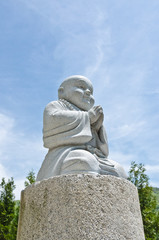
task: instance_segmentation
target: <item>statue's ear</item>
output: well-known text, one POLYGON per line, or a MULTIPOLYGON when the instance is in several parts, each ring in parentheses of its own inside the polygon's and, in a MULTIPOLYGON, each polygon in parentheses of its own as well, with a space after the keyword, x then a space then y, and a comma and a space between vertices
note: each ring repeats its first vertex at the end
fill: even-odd
POLYGON ((61 86, 58 90, 58 95, 59 99, 64 97, 64 88, 62 87, 61 86))

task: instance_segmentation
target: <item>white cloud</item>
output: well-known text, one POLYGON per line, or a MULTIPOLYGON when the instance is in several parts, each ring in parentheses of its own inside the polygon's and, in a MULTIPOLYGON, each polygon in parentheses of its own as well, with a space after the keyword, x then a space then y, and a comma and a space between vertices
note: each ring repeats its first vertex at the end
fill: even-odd
POLYGON ((132 123, 134 122, 127 124, 126 124, 113 128, 111 134, 111 140, 115 140, 120 139, 124 137, 128 137, 130 138, 134 137, 133 138, 141 132, 142 132, 143 129, 145 125, 145 121, 139 121, 141 122, 132 123))
POLYGON ((98 76, 98 82, 95 81, 96 84, 97 82, 97 86, 99 86, 101 82, 105 85, 106 81, 105 76, 106 64, 103 64, 106 62, 107 58, 108 52, 110 53, 111 49, 111 37, 110 30, 108 25, 106 25, 107 21, 107 13, 102 11, 104 10, 103 9, 97 8, 94 25, 93 31, 94 29, 94 36, 95 36, 93 40, 94 42, 94 48, 95 50, 92 63, 88 62, 86 67, 84 75, 85 75, 91 79, 92 79, 98 76), (103 29, 103 25, 105 24, 105 26, 103 29), (100 73, 100 77, 99 75, 100 73))
POLYGON ((44 158, 46 151, 43 147, 42 140, 39 135, 34 135, 30 133, 27 134, 22 131, 24 130, 16 128, 16 122, 14 118, 7 115, 0 113, 0 134, 0 149, 0 178, 4 177, 7 179, 13 177, 16 184, 16 188, 15 192, 17 198, 19 196, 19 192, 24 186, 24 180, 30 170, 33 169, 37 173, 44 158))
POLYGON ((128 173, 128 172, 130 169, 131 162, 135 159, 135 156, 132 154, 128 154, 116 151, 110 151, 110 154, 108 158, 113 160, 119 163, 120 165, 121 163, 121 165, 127 173, 128 173))
POLYGON ((145 92, 146 95, 158 95, 159 94, 159 90, 158 89, 154 89, 156 90, 150 91, 145 92))
POLYGON ((26 179, 25 178, 23 179, 15 180, 16 189, 14 190, 15 198, 16 200, 20 200, 21 195, 21 191, 25 189, 24 184, 24 183, 26 179))
POLYGON ((14 119, 5 115, 0 113, 0 143, 1 145, 5 144, 5 143, 9 137, 11 133, 11 129, 13 128, 14 124, 14 119))
POLYGON ((151 173, 151 174, 156 173, 158 174, 159 172, 159 165, 150 165, 146 164, 145 167, 147 171, 151 173))
POLYGON ((18 160, 21 156, 21 159, 22 163, 24 159, 29 161, 31 161, 31 159, 29 160, 29 156, 32 157, 38 153, 39 152, 40 154, 45 151, 43 148, 42 140, 42 136, 33 134, 29 133, 28 134, 23 132, 23 129, 19 129, 16 124, 16 122, 14 118, 4 114, 0 114, 0 152, 1 162, 3 161, 3 157, 6 161, 7 160, 11 157, 11 159, 16 158, 17 156, 18 160))
MULTIPOLYGON (((16 187, 14 191, 15 198, 16 200, 20 200, 20 194, 21 192, 24 188, 24 183, 25 179, 17 180, 19 179, 14 179, 14 183, 16 187)), ((0 165, 0 183, 3 177, 4 179, 5 177, 6 182, 12 177, 13 177, 9 171, 1 164, 0 165)))
POLYGON ((8 174, 5 168, 1 163, 0 166, 0 182, 2 178, 4 178, 8 179, 8 177, 9 179, 8 174))
POLYGON ((159 188, 159 181, 151 181, 150 179, 150 186, 159 188))

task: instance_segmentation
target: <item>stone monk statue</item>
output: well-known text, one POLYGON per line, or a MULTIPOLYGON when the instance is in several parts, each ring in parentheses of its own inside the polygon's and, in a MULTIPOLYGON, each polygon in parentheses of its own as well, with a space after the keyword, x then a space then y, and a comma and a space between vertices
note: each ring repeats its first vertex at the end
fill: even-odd
POLYGON ((92 174, 113 175, 118 177, 127 178, 127 176, 123 168, 116 162, 107 158, 108 156, 108 146, 106 133, 103 124, 104 114, 101 106, 94 106, 93 89, 91 81, 87 78, 83 76, 76 75, 66 78, 59 87, 58 94, 59 100, 50 102, 46 107, 44 111, 43 122, 43 135, 44 147, 48 148, 48 152, 38 173, 36 181, 40 181, 54 176, 61 175, 85 173, 92 174))

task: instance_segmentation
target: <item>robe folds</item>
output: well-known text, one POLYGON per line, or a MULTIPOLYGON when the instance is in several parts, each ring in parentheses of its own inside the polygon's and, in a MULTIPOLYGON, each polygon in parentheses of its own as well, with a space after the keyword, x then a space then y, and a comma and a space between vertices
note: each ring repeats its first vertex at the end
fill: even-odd
POLYGON ((106 133, 104 128, 102 125, 98 132, 94 129, 91 126, 88 112, 80 110, 75 106, 65 100, 57 100, 49 103, 46 107, 44 111, 43 120, 43 137, 44 147, 49 149, 47 154, 43 162, 38 174, 36 181, 40 181, 55 176, 65 174, 87 173, 96 174, 109 174, 121 177, 126 177, 125 173, 121 166, 115 162, 107 159, 108 153, 108 147, 106 133))

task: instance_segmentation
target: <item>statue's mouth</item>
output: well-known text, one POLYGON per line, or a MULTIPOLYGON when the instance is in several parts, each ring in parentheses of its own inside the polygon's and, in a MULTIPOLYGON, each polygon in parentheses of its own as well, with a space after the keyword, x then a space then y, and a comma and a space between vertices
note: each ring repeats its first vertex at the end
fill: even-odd
POLYGON ((84 99, 89 102, 90 102, 90 97, 88 96, 84 96, 84 99))

